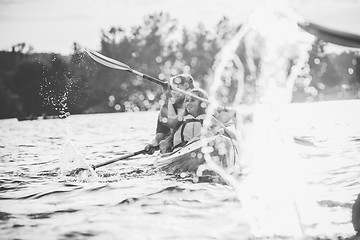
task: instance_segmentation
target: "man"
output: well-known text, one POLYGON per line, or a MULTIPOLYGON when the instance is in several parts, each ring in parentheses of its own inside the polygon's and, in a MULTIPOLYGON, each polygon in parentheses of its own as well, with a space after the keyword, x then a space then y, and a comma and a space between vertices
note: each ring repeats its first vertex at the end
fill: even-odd
MULTIPOLYGON (((146 153, 152 155, 159 146, 160 142, 162 142, 161 147, 161 152, 165 152, 171 147, 172 137, 172 131, 177 127, 169 122, 169 118, 168 113, 170 107, 170 110, 175 112, 178 116, 182 116, 184 112, 185 108, 184 103, 185 99, 185 95, 176 91, 169 89, 165 90, 166 97, 165 102, 160 111, 158 118, 155 138, 148 144, 145 148, 146 153)), ((171 78, 170 81, 170 85, 178 88, 182 90, 188 91, 194 88, 194 80, 191 75, 186 74, 182 74, 171 78)))

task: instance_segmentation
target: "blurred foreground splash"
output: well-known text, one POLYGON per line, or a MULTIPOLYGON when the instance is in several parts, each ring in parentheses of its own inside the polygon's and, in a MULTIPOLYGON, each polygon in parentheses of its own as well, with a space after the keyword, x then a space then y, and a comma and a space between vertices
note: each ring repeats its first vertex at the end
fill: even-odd
POLYGON ((234 187, 242 204, 244 215, 251 224, 251 233, 260 238, 278 237, 303 238, 308 235, 307 230, 312 226, 321 224, 316 218, 318 209, 316 204, 308 193, 303 174, 305 170, 298 167, 299 159, 294 148, 294 140, 283 121, 287 106, 291 101, 294 81, 300 78, 305 78, 309 70, 305 67, 309 57, 308 53, 315 38, 297 26, 305 21, 290 8, 283 5, 263 6, 256 10, 242 27, 223 49, 218 56, 214 68, 214 81, 209 92, 211 97, 210 115, 216 105, 225 105, 237 110, 237 135, 241 148, 241 172, 234 174, 218 168, 211 159, 209 154, 206 158, 211 168, 216 171, 234 187))

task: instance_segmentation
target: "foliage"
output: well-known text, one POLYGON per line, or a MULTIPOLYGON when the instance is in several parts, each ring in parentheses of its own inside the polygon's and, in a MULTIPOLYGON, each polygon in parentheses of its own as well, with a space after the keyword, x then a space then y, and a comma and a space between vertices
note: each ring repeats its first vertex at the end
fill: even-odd
MULTIPOLYGON (((92 113, 126 111, 142 111, 159 109, 161 101, 162 89, 158 86, 126 72, 113 70, 98 64, 86 55, 79 44, 74 43, 73 52, 70 56, 63 56, 52 53, 34 53, 32 48, 24 43, 14 45, 11 52, 0 52, 0 118, 19 117, 46 115, 56 115, 68 111, 72 113, 92 113)), ((165 13, 156 13, 145 17, 143 23, 128 30, 118 27, 113 27, 107 30, 103 30, 98 51, 102 54, 125 63, 134 69, 162 80, 167 80, 172 76, 182 73, 190 73, 198 83, 199 87, 209 89, 212 82, 217 55, 223 47, 240 29, 242 25, 234 25, 226 18, 221 19, 213 29, 208 29, 200 23, 193 32, 186 28, 178 29, 177 21, 165 13)), ((319 40, 313 44, 308 65, 304 68, 305 75, 299 78, 294 89, 294 101, 317 100, 327 99, 328 95, 336 95, 340 98, 348 98, 352 96, 358 96, 360 81, 360 57, 352 52, 329 55, 324 53, 325 44, 319 40)), ((252 49, 243 42, 239 44, 236 51, 243 69, 238 69, 242 77, 232 73, 224 80, 228 90, 219 92, 226 105, 227 101, 234 101, 239 82, 237 78, 244 78, 244 96, 252 96, 253 86, 258 74, 254 69, 259 69, 260 57, 256 55, 259 49, 252 49)), ((249 41, 262 41, 249 35, 249 41)), ((253 100, 244 98, 242 102, 252 102, 253 100)))
POLYGON ((338 54, 333 53, 328 55, 325 50, 327 44, 321 40, 317 39, 314 43, 309 53, 309 59, 307 64, 304 69, 305 73, 303 78, 299 78, 295 84, 294 93, 294 101, 304 101, 304 99, 309 101, 322 100, 331 100, 355 98, 359 98, 360 82, 360 54, 353 51, 342 52, 338 54))

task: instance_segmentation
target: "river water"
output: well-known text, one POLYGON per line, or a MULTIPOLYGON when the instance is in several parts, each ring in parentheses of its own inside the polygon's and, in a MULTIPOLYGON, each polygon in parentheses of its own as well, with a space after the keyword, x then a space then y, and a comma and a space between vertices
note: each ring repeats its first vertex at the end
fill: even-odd
MULTIPOLYGON (((64 148, 69 138, 73 145, 84 157, 88 164, 100 163, 143 148, 154 135, 157 112, 73 115, 66 119, 39 120, 19 122, 15 119, 0 120, 0 156, 1 160, 0 177, 0 239, 221 239, 280 238, 292 239, 299 236, 295 232, 284 235, 269 232, 269 226, 259 223, 256 232, 243 203, 246 197, 238 194, 231 185, 205 182, 195 182, 186 175, 180 178, 159 171, 153 164, 157 156, 142 155, 97 169, 97 178, 89 180, 79 179, 71 179, 62 175, 60 169, 64 148)), ((307 224, 304 218, 298 218, 305 238, 326 238, 349 237, 355 234, 351 222, 351 207, 360 190, 359 178, 360 166, 359 160, 360 144, 360 115, 357 111, 360 107, 360 101, 339 101, 333 102, 292 104, 287 111, 286 121, 291 135, 314 142, 315 147, 294 143, 294 150, 299 168, 306 180, 307 193, 316 203, 315 210, 308 208, 299 208, 300 216, 310 215, 311 224, 307 224)), ((273 209, 273 215, 267 216, 272 222, 285 223, 289 221, 273 209)), ((255 214, 255 219, 262 219, 263 206, 259 205, 255 214)), ((285 192, 277 196, 287 196, 285 192)), ((277 202, 282 203, 283 197, 277 202)), ((264 182, 269 180, 263 177, 264 182)))

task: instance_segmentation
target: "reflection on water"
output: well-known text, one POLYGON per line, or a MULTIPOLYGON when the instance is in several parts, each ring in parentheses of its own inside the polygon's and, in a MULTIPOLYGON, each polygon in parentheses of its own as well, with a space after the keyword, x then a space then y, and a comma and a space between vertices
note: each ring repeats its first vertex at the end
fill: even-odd
MULTIPOLYGON (((21 122, 11 119, 1 121, 0 130, 3 136, 0 141, 1 161, 0 177, 1 185, 0 198, 1 236, 6 239, 18 238, 25 239, 45 238, 50 239, 76 238, 115 239, 144 238, 148 236, 155 239, 191 238, 246 239, 253 231, 243 208, 243 199, 238 199, 236 194, 230 186, 220 184, 194 183, 186 177, 179 179, 158 171, 153 165, 155 157, 142 155, 97 169, 99 180, 90 182, 68 181, 60 174, 59 163, 61 152, 66 141, 61 119, 21 122)), ((288 110, 289 114, 284 122, 291 126, 291 134, 311 140, 317 147, 296 145, 295 149, 300 155, 297 167, 302 169, 309 187, 308 191, 318 204, 317 214, 307 213, 318 221, 313 225, 304 225, 307 236, 326 238, 346 237, 354 234, 350 221, 351 217, 351 205, 360 191, 358 177, 360 167, 358 162, 360 130, 358 123, 360 116, 351 110, 360 108, 360 101, 345 101, 310 104, 293 104, 288 110)), ((73 134, 72 139, 89 164, 100 163, 120 155, 141 149, 152 136, 155 129, 156 112, 105 114, 72 116, 68 119, 70 130, 73 134)), ((260 204, 256 210, 259 217, 268 212, 260 204)), ((263 177, 262 182, 269 181, 263 177)))

